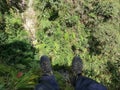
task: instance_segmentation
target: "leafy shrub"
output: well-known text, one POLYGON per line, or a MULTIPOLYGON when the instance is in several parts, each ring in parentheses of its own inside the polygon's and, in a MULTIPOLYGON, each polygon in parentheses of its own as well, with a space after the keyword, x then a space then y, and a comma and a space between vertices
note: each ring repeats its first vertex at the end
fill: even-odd
POLYGON ((76 1, 75 8, 75 12, 79 14, 81 18, 82 19, 80 19, 83 24, 84 22, 84 25, 88 28, 93 28, 99 24, 103 22, 106 22, 111 20, 112 19, 119 18, 119 15, 118 15, 120 7, 119 6, 117 2, 119 1, 113 2, 115 1, 107 1, 103 0, 99 1, 100 0, 93 1, 95 0, 88 0, 90 1, 86 0, 84 0, 78 1, 80 0, 76 1))
POLYGON ((12 7, 12 9, 16 9, 21 12, 23 12, 26 8, 27 6, 25 1, 21 0, 16 0, 18 1, 14 0, 1 0, 0 3, 0 10, 2 14, 9 13, 9 11, 12 7))
POLYGON ((10 15, 5 15, 5 25, 6 23, 5 31, 8 35, 8 42, 11 42, 15 40, 15 41, 18 40, 23 40, 27 42, 29 42, 30 39, 25 35, 27 35, 26 31, 25 31, 23 26, 22 25, 23 22, 22 21, 20 14, 17 13, 12 10, 10 11, 10 15))
MULTIPOLYGON (((120 42, 119 37, 120 39, 120 35, 119 32, 114 25, 107 23, 103 23, 105 24, 99 24, 99 26, 94 30, 92 34, 95 39, 93 43, 93 44, 97 46, 95 46, 91 46, 94 47, 98 46, 96 47, 100 47, 98 48, 100 49, 102 54, 109 56, 110 53, 111 56, 115 56, 116 58, 116 54, 117 56, 120 51, 119 48, 120 42), (94 44, 95 42, 96 44, 94 44)), ((98 49, 94 49, 97 50, 98 50, 98 49)))
POLYGON ((8 36, 4 31, 0 30, 0 45, 3 44, 5 44, 7 40, 8 36))
POLYGON ((8 12, 10 7, 8 4, 7 0, 1 0, 0 3, 0 11, 3 15, 5 12, 8 12))
POLYGON ((120 38, 119 40, 120 36, 119 29, 115 27, 117 26, 109 23, 102 23, 104 24, 99 24, 99 25, 92 33, 91 39, 90 42, 90 54, 95 54, 95 55, 97 54, 102 55, 102 56, 107 58, 109 60, 106 62, 108 66, 107 67, 108 70, 106 70, 110 73, 113 73, 114 71, 114 75, 110 76, 111 77, 111 81, 114 82, 115 79, 115 82, 118 82, 113 84, 113 89, 118 89, 119 87, 119 85, 117 83, 119 83, 119 77, 118 75, 119 71, 118 66, 119 68, 119 60, 120 54, 119 56, 120 50, 119 48, 120 44, 120 38))

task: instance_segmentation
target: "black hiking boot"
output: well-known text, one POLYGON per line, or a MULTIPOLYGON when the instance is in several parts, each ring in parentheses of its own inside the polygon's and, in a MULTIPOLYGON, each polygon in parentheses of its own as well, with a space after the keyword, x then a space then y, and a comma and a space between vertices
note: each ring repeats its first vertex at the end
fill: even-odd
POLYGON ((76 81, 78 77, 78 76, 82 75, 82 71, 83 65, 82 59, 78 56, 75 56, 72 61, 72 66, 73 78, 71 80, 72 85, 75 86, 76 81))
POLYGON ((83 63, 81 58, 79 56, 75 56, 72 61, 72 70, 75 76, 76 75, 82 74, 83 63))
POLYGON ((45 75, 53 75, 51 64, 50 59, 48 56, 44 55, 42 57, 41 55, 40 61, 40 65, 44 76, 45 75))

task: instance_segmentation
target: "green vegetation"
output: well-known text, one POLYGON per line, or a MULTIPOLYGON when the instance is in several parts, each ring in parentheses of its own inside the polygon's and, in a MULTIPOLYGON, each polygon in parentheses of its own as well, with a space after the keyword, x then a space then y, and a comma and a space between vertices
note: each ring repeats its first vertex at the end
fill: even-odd
POLYGON ((22 15, 26 10, 28 8, 27 5, 28 0, 23 4, 22 0, 11 0, 0 0, 0 90, 32 90, 37 83, 38 79, 41 75, 41 71, 39 67, 39 57, 44 54, 45 54, 51 57, 55 75, 60 86, 62 90, 74 90, 69 82, 69 78, 64 78, 64 76, 59 73, 60 70, 67 71, 71 77, 70 68, 72 59, 74 55, 80 55, 84 62, 84 66, 83 75, 91 78, 103 84, 108 87, 108 90, 119 90, 120 88, 120 56, 120 17, 119 19, 120 13, 120 9, 119 0, 60 0, 32 0, 34 1, 32 6, 35 10, 37 19, 36 30, 36 36, 37 44, 32 44, 30 36, 28 32, 24 27, 24 21, 22 15))

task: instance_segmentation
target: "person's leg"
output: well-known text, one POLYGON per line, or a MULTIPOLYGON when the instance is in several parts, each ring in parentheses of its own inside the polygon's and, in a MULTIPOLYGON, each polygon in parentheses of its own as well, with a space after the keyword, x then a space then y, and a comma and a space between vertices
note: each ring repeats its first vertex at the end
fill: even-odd
POLYGON ((35 90, 59 90, 59 88, 54 76, 54 75, 49 76, 45 76, 43 75, 40 80, 38 85, 36 85, 35 90))
POLYGON ((98 83, 95 81, 91 79, 80 75, 80 77, 79 75, 76 81, 75 90, 107 90, 105 86, 104 86, 99 83, 98 83))
POLYGON ((82 60, 79 56, 75 56, 73 59, 72 64, 72 69, 75 77, 74 81, 73 85, 74 83, 75 89, 76 90, 107 90, 105 86, 104 86, 89 78, 82 76, 82 71, 83 65, 82 60))
POLYGON ((35 86, 35 90, 59 90, 59 87, 55 78, 52 71, 50 60, 47 56, 42 56, 40 60, 40 64, 43 74, 43 75, 40 80, 38 85, 35 86))

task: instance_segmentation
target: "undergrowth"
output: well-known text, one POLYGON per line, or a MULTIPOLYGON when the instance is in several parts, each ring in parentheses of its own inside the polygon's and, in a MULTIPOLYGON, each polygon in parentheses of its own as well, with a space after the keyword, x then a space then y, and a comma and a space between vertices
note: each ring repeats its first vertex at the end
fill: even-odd
POLYGON ((68 71, 67 73, 71 76, 71 64, 73 56, 78 55, 83 59, 84 67, 83 71, 83 75, 93 79, 106 86, 107 86, 108 90, 120 90, 119 82, 120 84, 120 47, 120 37, 119 20, 120 22, 119 16, 120 12, 119 11, 120 7, 119 4, 119 0, 114 1, 112 0, 80 0, 34 0, 34 8, 36 13, 37 21, 36 27, 36 32, 37 42, 35 46, 32 45, 29 37, 23 26, 23 21, 21 17, 21 13, 25 11, 27 7, 25 3, 22 7, 21 1, 16 2, 15 0, 8 2, 8 0, 1 0, 0 3, 0 90, 29 90, 33 89, 38 82, 39 78, 42 74, 41 70, 39 66, 39 60, 40 56, 44 55, 48 55, 52 60, 51 62, 53 67, 55 76, 60 86, 61 90, 74 90, 73 86, 70 84, 69 79, 60 73, 61 70, 65 72, 68 71), (1 7, 6 6, 8 7, 1 7))

